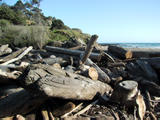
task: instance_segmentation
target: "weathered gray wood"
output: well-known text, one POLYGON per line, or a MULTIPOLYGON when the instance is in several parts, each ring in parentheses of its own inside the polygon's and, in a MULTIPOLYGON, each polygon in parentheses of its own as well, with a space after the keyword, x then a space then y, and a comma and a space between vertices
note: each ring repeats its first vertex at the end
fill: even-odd
POLYGON ((5 62, 10 60, 16 57, 22 53, 22 52, 26 50, 26 47, 25 47, 23 48, 22 48, 10 54, 11 55, 6 56, 1 59, 0 58, 0 62, 5 62))
MULTIPOLYGON (((47 46, 45 48, 47 51, 57 53, 64 54, 72 56, 77 56, 78 57, 85 52, 83 51, 78 50, 74 50, 62 48, 55 47, 47 46)), ((96 53, 91 53, 90 56, 91 59, 97 60, 100 56, 100 54, 96 53)))
POLYGON ((117 46, 109 45, 108 50, 108 52, 116 56, 121 59, 127 59, 132 58, 132 52, 129 50, 125 50, 124 48, 117 46))
MULTIPOLYGON (((40 93, 42 95, 50 97, 54 97, 66 99, 83 100, 92 100, 94 96, 98 93, 103 94, 104 92, 108 92, 112 90, 112 88, 107 84, 105 84, 99 81, 94 81, 88 78, 76 74, 70 73, 66 73, 68 72, 58 69, 56 69, 53 67, 45 65, 41 65, 39 64, 37 65, 33 65, 33 69, 30 70, 28 74, 25 78, 25 82, 24 80, 26 86, 25 88, 34 94, 40 93)), ((22 83, 22 78, 21 81, 22 83)))
POLYGON ((123 81, 121 82, 115 87, 110 99, 113 103, 114 102, 124 105, 131 101, 135 100, 136 96, 138 93, 138 83, 136 81, 126 80, 128 81, 123 81))
MULTIPOLYGON (((4 117, 11 116, 19 114, 25 114, 30 112, 41 104, 47 99, 43 97, 42 98, 37 96, 38 97, 34 96, 34 97, 30 95, 27 91, 22 88, 12 88, 11 92, 9 92, 9 94, 0 99, 0 117, 4 117)), ((6 90, 8 94, 9 89, 6 89, 6 90)), ((4 93, 4 90, 3 91, 4 93)))
POLYGON ((95 43, 98 38, 98 36, 96 35, 92 35, 90 40, 84 53, 81 59, 82 64, 84 64, 85 63, 87 59, 90 55, 93 49, 95 43))
POLYGON ((12 52, 12 49, 8 47, 8 44, 0 46, 0 56, 7 54, 12 52))
POLYGON ((98 80, 99 80, 106 83, 110 83, 111 81, 110 77, 96 65, 92 60, 88 58, 86 62, 86 65, 92 66, 93 67, 97 70, 98 74, 98 80))
POLYGON ((56 57, 54 58, 44 58, 43 61, 47 64, 52 65, 56 63, 58 63, 62 66, 69 64, 69 62, 61 57, 56 57))

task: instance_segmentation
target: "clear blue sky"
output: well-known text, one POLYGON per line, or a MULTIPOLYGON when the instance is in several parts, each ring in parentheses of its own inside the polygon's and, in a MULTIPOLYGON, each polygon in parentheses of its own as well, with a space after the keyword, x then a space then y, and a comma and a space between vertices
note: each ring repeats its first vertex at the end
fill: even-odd
MULTIPOLYGON (((44 15, 48 16, 52 16, 60 19, 64 21, 65 24, 72 28, 80 28, 83 32, 91 34, 98 34, 99 36, 98 42, 159 42, 160 44, 160 0, 43 0, 41 3, 40 7, 43 11, 44 15)), ((10 4, 14 4, 16 0, 2 0, 10 4)))

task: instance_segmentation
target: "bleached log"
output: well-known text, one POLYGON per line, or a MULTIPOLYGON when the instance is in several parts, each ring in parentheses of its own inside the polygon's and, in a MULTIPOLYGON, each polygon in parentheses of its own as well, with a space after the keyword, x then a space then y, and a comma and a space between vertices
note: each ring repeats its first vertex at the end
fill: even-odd
POLYGON ((7 65, 21 59, 27 54, 29 54, 27 53, 31 51, 33 47, 31 46, 29 47, 21 54, 17 57, 6 62, 1 64, 2 65, 7 65))
POLYGON ((7 56, 4 57, 0 59, 0 62, 5 62, 10 60, 13 59, 19 55, 24 51, 26 50, 26 47, 22 48, 12 53, 7 56))

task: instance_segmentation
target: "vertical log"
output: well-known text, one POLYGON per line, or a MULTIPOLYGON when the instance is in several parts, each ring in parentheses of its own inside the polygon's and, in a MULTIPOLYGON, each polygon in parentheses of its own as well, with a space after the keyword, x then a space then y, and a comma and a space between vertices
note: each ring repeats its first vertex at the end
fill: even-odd
POLYGON ((98 37, 97 35, 92 35, 92 36, 88 44, 84 54, 81 60, 81 64, 84 64, 85 63, 87 59, 90 55, 93 49, 95 43, 98 37))

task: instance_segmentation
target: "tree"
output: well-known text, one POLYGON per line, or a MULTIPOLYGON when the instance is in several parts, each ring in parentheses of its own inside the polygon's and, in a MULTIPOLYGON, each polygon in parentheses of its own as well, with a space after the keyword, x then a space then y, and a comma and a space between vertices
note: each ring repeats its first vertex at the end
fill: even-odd
POLYGON ((14 11, 11 9, 6 5, 1 5, 0 8, 0 19, 6 19, 10 21, 12 21, 14 19, 15 15, 14 11))
POLYGON ((65 26, 62 20, 58 19, 55 19, 53 18, 52 24, 50 29, 52 30, 55 29, 61 29, 65 28, 65 26))
POLYGON ((15 11, 25 11, 25 6, 21 0, 18 0, 14 6, 13 5, 13 9, 15 9, 15 11))

